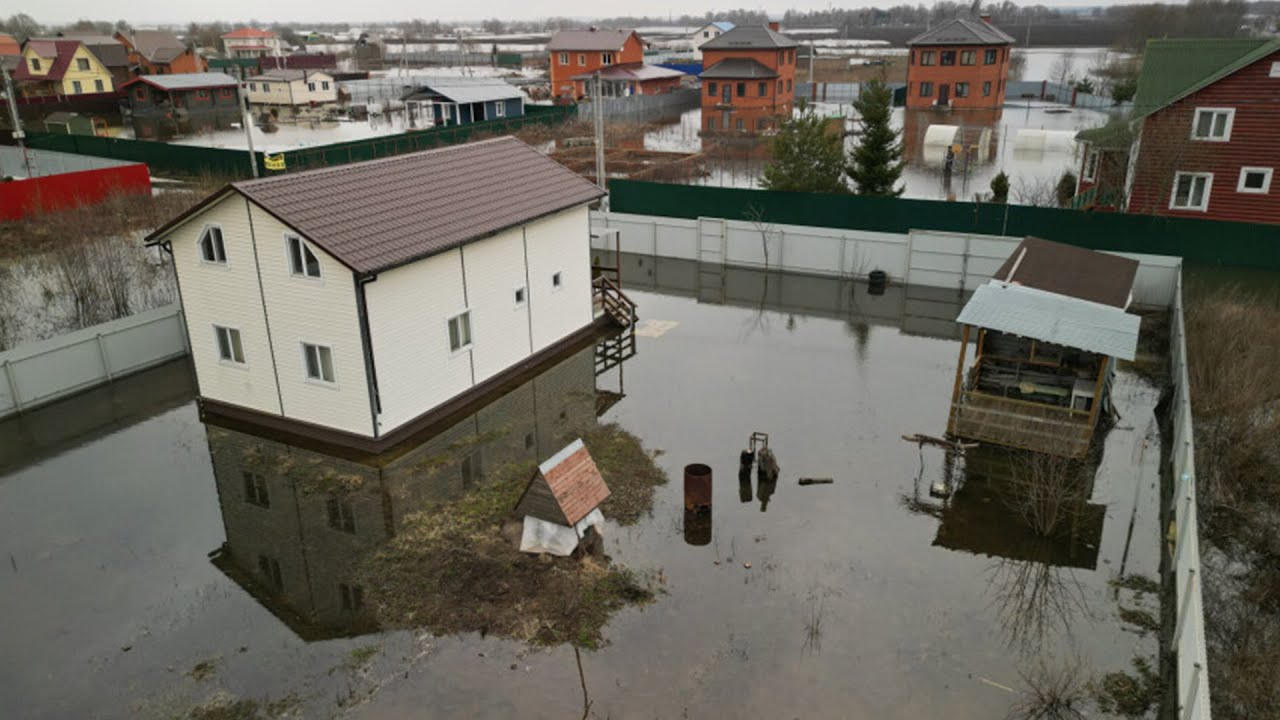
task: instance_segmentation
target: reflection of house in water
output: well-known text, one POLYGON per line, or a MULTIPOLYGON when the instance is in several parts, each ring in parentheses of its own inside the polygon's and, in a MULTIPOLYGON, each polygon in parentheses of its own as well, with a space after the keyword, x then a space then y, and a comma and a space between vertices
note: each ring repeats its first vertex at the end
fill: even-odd
POLYGON ((208 424, 209 447, 227 539, 213 558, 214 563, 307 641, 372 631, 375 624, 365 605, 366 592, 356 577, 365 558, 397 533, 405 517, 457 497, 505 464, 542 461, 596 422, 596 345, 585 347, 487 405, 469 407, 450 417, 446 428, 432 428, 377 457, 344 457, 208 424))
POLYGON ((977 289, 956 320, 963 328, 961 355, 957 365, 948 432, 955 437, 1080 459, 1087 453, 1108 392, 1116 358, 1133 360, 1136 354, 1140 317, 1127 313, 1138 263, 1133 260, 1028 237, 996 272, 993 280, 977 289), (970 333, 976 327, 976 357, 966 373, 965 364, 970 333))

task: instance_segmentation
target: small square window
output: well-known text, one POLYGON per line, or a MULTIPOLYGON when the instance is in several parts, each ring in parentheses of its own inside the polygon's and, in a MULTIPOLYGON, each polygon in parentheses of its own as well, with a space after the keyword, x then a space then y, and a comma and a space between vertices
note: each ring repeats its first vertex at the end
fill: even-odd
POLYGON ((265 479, 262 475, 248 471, 242 471, 244 486, 244 498, 245 502, 264 508, 270 508, 270 501, 265 479))
POLYGON ((562 273, 558 271, 552 275, 552 286, 557 289, 562 287, 562 273))
POLYGON ((520 287, 515 290, 515 301, 516 305, 523 305, 526 300, 526 287, 520 287))
POLYGON ((82 58, 77 58, 76 61, 77 71, 90 71, 90 64, 88 59, 82 58))
POLYGON ((469 311, 466 311, 448 320, 449 339, 451 351, 458 352, 471 346, 472 342, 471 328, 469 311))
POLYGON ((952 50, 940 51, 940 65, 945 66, 953 66, 956 62, 956 51, 952 50))
POLYGON ((238 329, 214 325, 214 328, 220 361, 241 365, 245 364, 241 335, 238 329))
POLYGON ((343 584, 339 584, 342 609, 351 612, 360 611, 363 607, 363 591, 362 586, 356 585, 343 584))
POLYGON ((302 344, 304 356, 305 371, 307 379, 328 383, 335 383, 335 375, 332 351, 330 347, 306 343, 302 344))
POLYGON ((201 260, 207 263, 226 264, 227 260, 221 227, 216 226, 208 226, 202 233, 199 239, 199 245, 201 260))
POLYGON ((1274 168, 1264 167, 1242 167, 1239 177, 1237 191, 1241 193, 1252 194, 1265 194, 1269 192, 1274 168))
POLYGON ((286 236, 290 264, 291 274, 295 276, 303 276, 313 278, 321 278, 321 271, 317 256, 310 250, 308 244, 298 236, 286 236))
POLYGON ((1170 205, 1170 209, 1198 210, 1206 211, 1208 207, 1212 175, 1208 173, 1189 173, 1177 172, 1175 176, 1175 180, 1170 205))
POLYGON ((329 496, 326 501, 329 528, 339 530, 351 534, 356 533, 356 525, 353 507, 350 496, 334 493, 329 496))

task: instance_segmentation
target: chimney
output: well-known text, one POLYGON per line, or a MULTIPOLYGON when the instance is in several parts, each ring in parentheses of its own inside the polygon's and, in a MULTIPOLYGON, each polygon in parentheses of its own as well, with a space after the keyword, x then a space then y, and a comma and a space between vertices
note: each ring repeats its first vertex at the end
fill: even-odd
POLYGON ((980 20, 986 24, 990 24, 991 19, 991 15, 988 13, 984 13, 979 15, 980 20))
POLYGON ((767 23, 767 27, 771 30, 775 32, 780 32, 780 26, 779 22, 775 21, 771 21, 767 23))

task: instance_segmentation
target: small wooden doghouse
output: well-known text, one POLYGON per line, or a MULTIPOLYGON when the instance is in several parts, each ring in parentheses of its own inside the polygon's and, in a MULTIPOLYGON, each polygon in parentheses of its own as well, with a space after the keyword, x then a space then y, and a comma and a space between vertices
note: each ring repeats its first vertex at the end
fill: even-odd
POLYGON ((1141 318, 1127 312, 1138 265, 1135 260, 1027 237, 987 284, 979 286, 956 319, 962 326, 962 345, 956 372, 948 431, 954 437, 1080 459, 1088 452, 1101 409, 1109 406, 1108 395, 1115 359, 1135 359, 1141 318), (976 356, 965 372, 971 330, 977 328, 976 356))
POLYGON ((577 439, 541 464, 534 474, 516 506, 516 513, 524 518, 520 551, 568 556, 576 549, 588 531, 602 525, 604 518, 598 506, 611 494, 601 474, 581 439, 577 439))

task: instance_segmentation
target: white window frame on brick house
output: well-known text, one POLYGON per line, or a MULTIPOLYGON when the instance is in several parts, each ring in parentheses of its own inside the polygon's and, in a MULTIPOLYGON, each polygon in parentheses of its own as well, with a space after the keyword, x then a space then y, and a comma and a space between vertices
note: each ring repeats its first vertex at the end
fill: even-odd
POLYGON ((336 368, 332 346, 304 341, 300 341, 300 346, 302 354, 303 374, 306 382, 328 386, 337 385, 336 368), (312 373, 313 366, 316 372, 312 373))
POLYGON ((614 52, 601 52, 601 63, 603 66, 612 65, 614 62, 614 52))
POLYGON ((456 355, 470 350, 473 346, 474 339, 469 308, 450 316, 447 322, 447 331, 451 353, 456 355))
POLYGON ((1100 160, 1099 155, 1099 151, 1095 149, 1091 149, 1087 151, 1082 176, 1082 180, 1088 182, 1094 182, 1096 178, 1098 165, 1100 160))
POLYGON ((1247 194, 1260 194, 1264 195, 1269 193, 1273 174, 1273 168, 1269 167, 1246 166, 1241 168, 1238 180, 1237 192, 1247 194), (1263 174, 1263 185, 1259 188, 1250 188, 1246 186, 1246 178, 1252 174, 1263 174))
POLYGON ((223 231, 220 225, 211 224, 204 227, 197 239, 197 256, 202 264, 227 267, 228 262, 223 231), (209 254, 205 252, 206 248, 205 243, 206 238, 210 239, 209 246, 209 254))
POLYGON ((308 243, 302 237, 292 234, 285 234, 286 250, 291 276, 300 278, 321 279, 322 273, 318 256, 309 247, 308 243))
POLYGON ((220 364, 236 367, 247 367, 243 346, 242 335, 240 329, 235 327, 214 324, 215 344, 218 354, 220 364))
POLYGON ((586 53, 578 53, 578 64, 581 68, 586 66, 586 53))
POLYGON ((1169 205, 1169 209, 1179 210, 1198 211, 1204 212, 1208 210, 1209 201, 1213 178, 1213 173, 1191 172, 1180 172, 1175 172, 1169 205), (1183 177, 1190 178, 1191 184, 1188 189, 1187 204, 1178 204, 1178 188, 1183 177), (1201 196, 1201 203, 1195 205, 1189 204, 1195 189, 1195 183, 1197 179, 1204 179, 1203 188, 1201 196))
POLYGON ((1196 141, 1215 142, 1228 142, 1230 139, 1235 110, 1234 108, 1211 107, 1196 107, 1191 128, 1191 139, 1196 141), (1206 114, 1210 116, 1207 135, 1198 134, 1201 124, 1201 117, 1206 114), (1215 134, 1215 129, 1218 124, 1216 119, 1220 116, 1225 116, 1222 126, 1222 135, 1215 134))
POLYGON ((559 52, 559 64, 563 66, 564 65, 569 65, 569 52, 559 52))

